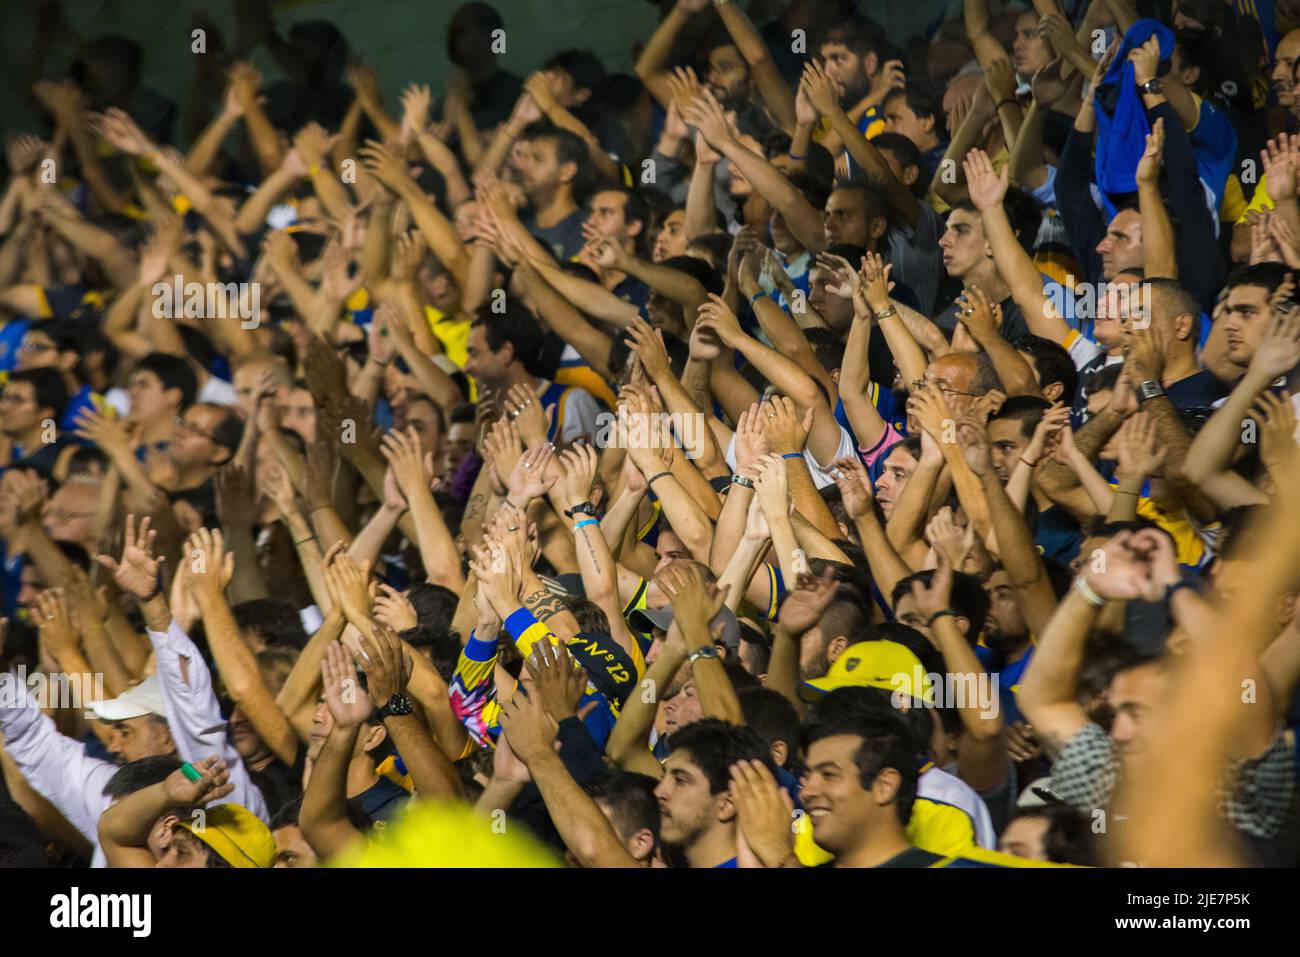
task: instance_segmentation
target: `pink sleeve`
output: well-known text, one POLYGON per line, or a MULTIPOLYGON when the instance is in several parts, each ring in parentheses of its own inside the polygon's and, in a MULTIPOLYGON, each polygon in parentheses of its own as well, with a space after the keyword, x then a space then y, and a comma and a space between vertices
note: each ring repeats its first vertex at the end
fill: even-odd
POLYGON ((892 424, 886 423, 886 429, 877 442, 870 448, 859 447, 859 453, 870 470, 883 454, 904 437, 892 424))

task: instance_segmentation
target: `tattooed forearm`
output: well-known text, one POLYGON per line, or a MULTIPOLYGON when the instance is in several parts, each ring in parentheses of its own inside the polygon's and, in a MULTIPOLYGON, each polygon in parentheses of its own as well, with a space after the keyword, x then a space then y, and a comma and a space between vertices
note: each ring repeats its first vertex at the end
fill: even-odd
POLYGON ((478 519, 484 507, 486 500, 486 496, 481 493, 471 495, 466 507, 463 518, 464 521, 474 521, 478 519))
POLYGON ((713 406, 712 399, 710 392, 709 364, 693 360, 689 360, 683 372, 682 379, 682 385, 691 400, 699 410, 706 413, 712 410, 713 406))
POLYGON ((593 544, 589 533, 584 529, 579 537, 581 538, 588 552, 592 568, 592 574, 598 578, 602 577, 604 573, 601 564, 599 555, 593 544))
POLYGON ((562 599, 544 587, 535 590, 524 598, 524 605, 539 621, 546 622, 556 615, 566 610, 562 599))

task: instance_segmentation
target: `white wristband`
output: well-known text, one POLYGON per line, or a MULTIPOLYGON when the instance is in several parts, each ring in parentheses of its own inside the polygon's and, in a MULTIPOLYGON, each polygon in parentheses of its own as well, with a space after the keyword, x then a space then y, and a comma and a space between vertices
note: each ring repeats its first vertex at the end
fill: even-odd
POLYGON ((1084 576, 1080 575, 1075 582, 1075 588, 1088 604, 1094 607, 1100 607, 1105 603, 1105 599, 1098 595, 1087 583, 1084 576))

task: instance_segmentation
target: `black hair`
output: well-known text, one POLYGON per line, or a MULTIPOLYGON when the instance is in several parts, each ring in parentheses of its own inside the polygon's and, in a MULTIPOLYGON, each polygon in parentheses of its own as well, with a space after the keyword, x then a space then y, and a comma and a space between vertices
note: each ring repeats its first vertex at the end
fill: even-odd
POLYGON ((919 147, 904 135, 890 132, 882 132, 872 139, 872 144, 879 150, 887 150, 892 153, 901 168, 914 167, 918 169, 918 176, 909 188, 918 198, 924 196, 929 188, 929 183, 924 175, 925 164, 923 155, 919 147))
POLYGON ((544 119, 531 124, 523 130, 518 139, 524 142, 548 141, 553 143, 558 167, 571 163, 575 166, 575 174, 570 184, 573 196, 579 205, 583 204, 595 185, 596 175, 591 163, 587 147, 581 138, 571 131, 551 124, 544 119))
POLYGON ((44 849, 44 841, 35 821, 17 803, 5 796, 0 796, 0 868, 43 868, 49 866, 44 849))
POLYGON ((1270 297, 1288 277, 1295 274, 1289 267, 1277 262, 1263 262, 1242 266, 1232 272, 1225 281, 1224 288, 1228 291, 1240 286, 1252 286, 1264 288, 1270 297))
POLYGON ((861 20, 857 17, 830 24, 817 38, 815 49, 820 52, 821 47, 830 44, 842 45, 861 58, 877 51, 880 41, 879 37, 861 20))
MULTIPOLYGON (((977 577, 954 569, 950 606, 969 622, 967 638, 971 645, 975 643, 983 626, 989 610, 990 602, 986 591, 977 577)), ((900 600, 911 593, 913 582, 918 582, 929 588, 934 574, 934 569, 926 569, 907 576, 897 581, 891 593, 891 606, 896 608, 900 600)))
POLYGON ((608 617, 600 607, 587 598, 576 596, 567 596, 561 600, 565 607, 574 615, 577 620, 580 632, 607 635, 611 633, 608 617))
POLYGON ((430 627, 418 625, 404 630, 397 634, 401 640, 419 650, 428 650, 430 661, 435 670, 446 682, 450 683, 456 667, 461 649, 461 644, 456 635, 443 628, 430 627))
POLYGON ((1194 322, 1192 335, 1194 342, 1198 330, 1202 309, 1196 297, 1183 285, 1176 280, 1165 277, 1155 277, 1144 280, 1144 284, 1155 296, 1147 296, 1146 303, 1149 318, 1155 318, 1155 300, 1159 299, 1162 307, 1159 312, 1172 318, 1186 314, 1192 316, 1194 322))
MULTIPOLYGON (((693 247, 702 248, 708 252, 713 263, 725 263, 734 239, 729 234, 719 231, 713 231, 695 237, 689 241, 688 248, 693 247)), ((714 267, 706 263, 712 269, 714 267)))
POLYGON ((56 420, 62 416, 70 400, 70 396, 63 377, 57 370, 47 367, 10 372, 8 383, 27 383, 32 384, 36 408, 52 408, 56 420))
POLYGON ((68 463, 68 478, 80 475, 94 475, 93 465, 99 464, 99 474, 105 474, 109 467, 109 459, 102 449, 95 446, 78 446, 68 463))
POLYGON ((239 628, 259 634, 266 644, 292 648, 300 650, 307 644, 308 638, 299 614, 292 604, 281 599, 266 598, 246 600, 233 606, 231 611, 239 628))
POLYGON ((1023 438, 1031 438, 1043 416, 1053 406, 1047 400, 1037 396, 1025 395, 1008 398, 989 421, 1014 421, 1019 423, 1020 431, 1023 438))
POLYGON ((604 66, 590 49, 567 49, 553 55, 543 63, 543 70, 561 70, 570 77, 576 89, 587 90, 593 97, 607 78, 607 72, 604 66))
POLYGON ((770 747, 780 741, 786 745, 787 753, 786 768, 797 764, 800 738, 800 717, 793 704, 783 695, 769 688, 752 687, 739 690, 737 696, 746 726, 758 733, 770 747))
POLYGON ((840 369, 843 361, 844 351, 844 340, 832 330, 819 327, 812 327, 804 330, 805 337, 812 349, 816 358, 828 374, 840 369))
POLYGON ((535 319, 518 301, 506 298, 503 311, 495 312, 490 303, 482 306, 472 324, 483 328, 488 348, 495 353, 504 348, 507 343, 512 346, 515 358, 529 374, 542 378, 541 364, 544 336, 535 319))
POLYGON ((1089 816, 1068 804, 1053 802, 1042 806, 1021 809, 1010 819, 1044 819, 1047 823, 1047 828, 1043 836, 1043 845, 1048 861, 1060 864, 1069 864, 1085 867, 1098 867, 1103 865, 1098 839, 1093 830, 1089 816))
POLYGON ((215 409, 222 413, 222 418, 213 428, 211 432, 211 438, 215 444, 230 451, 232 455, 237 451, 241 444, 244 432, 244 423, 242 419, 231 407, 212 403, 204 403, 207 407, 215 409))
POLYGON ((847 687, 830 692, 812 704, 804 719, 801 737, 805 755, 812 744, 825 738, 841 735, 851 735, 863 739, 855 755, 861 788, 869 789, 884 768, 894 768, 901 778, 895 802, 900 823, 906 825, 910 818, 919 783, 921 760, 914 738, 903 717, 886 704, 883 711, 873 688, 847 687))
POLYGON ((1029 193, 1017 187, 1009 187, 1003 202, 1003 207, 1014 232, 1022 247, 1026 252, 1032 255, 1042 223, 1043 211, 1041 204, 1029 193))
POLYGON ((1087 382, 1087 388, 1089 395, 1104 391, 1109 391, 1114 389, 1123 370, 1123 363, 1112 363, 1104 367, 1090 376, 1087 382))
POLYGON ((102 795, 115 801, 154 785, 161 783, 169 776, 181 768, 182 762, 175 754, 144 757, 122 765, 111 777, 103 789, 102 795))
POLYGON ((449 631, 460 597, 448 587, 426 582, 415 582, 404 592, 404 596, 415 610, 419 626, 436 630, 449 631))
POLYGON ((689 752, 691 760, 702 772, 708 780, 711 794, 718 794, 730 789, 730 767, 740 760, 760 760, 773 771, 768 746, 755 731, 747 727, 737 726, 716 718, 703 718, 673 733, 666 741, 671 753, 681 749, 689 752))
POLYGON ((146 371, 151 372, 158 377, 164 390, 177 389, 181 394, 180 411, 188 408, 195 400, 198 390, 197 378, 188 360, 177 356, 159 352, 153 352, 141 358, 136 364, 135 371, 146 371))
POLYGON ((699 282, 705 288, 706 292, 718 295, 722 294, 725 282, 719 272, 698 258, 683 255, 671 257, 661 262, 660 266, 679 270, 686 273, 699 282))
POLYGON ((477 421, 477 411, 476 407, 473 403, 463 402, 453 407, 448 416, 450 425, 461 424, 475 424, 477 421))
POLYGON ((923 82, 909 82, 905 87, 891 91, 882 102, 882 108, 892 99, 903 97, 909 109, 920 119, 931 117, 934 121, 933 132, 942 140, 945 136, 946 130, 944 113, 942 109, 942 96, 931 84, 923 82))
POLYGON ((1057 342, 1031 333, 1023 336, 1015 343, 1016 347, 1030 356, 1038 376, 1040 387, 1059 382, 1063 387, 1062 400, 1068 402, 1072 400, 1078 389, 1078 370, 1068 351, 1057 342))
POLYGON ((650 829, 657 847, 659 840, 661 817, 659 805, 655 794, 656 780, 644 774, 620 770, 612 770, 582 783, 583 790, 594 800, 608 807, 612 824, 621 839, 626 840, 642 829, 650 829))

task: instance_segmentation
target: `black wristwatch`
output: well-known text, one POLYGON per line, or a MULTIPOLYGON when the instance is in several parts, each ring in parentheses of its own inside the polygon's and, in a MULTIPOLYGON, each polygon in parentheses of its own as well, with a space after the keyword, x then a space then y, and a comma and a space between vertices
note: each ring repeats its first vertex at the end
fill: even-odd
POLYGON ((577 514, 583 514, 594 517, 596 514, 596 507, 590 502, 583 502, 576 505, 571 509, 566 509, 564 513, 566 517, 572 518, 577 514))
POLYGON ((1159 381, 1155 379, 1149 379, 1140 383, 1136 390, 1136 394, 1139 405, 1150 399, 1165 395, 1165 392, 1159 381))
POLYGON ((381 720, 394 716, 404 716, 413 713, 413 704, 411 700, 406 694, 399 692, 393 694, 385 705, 379 708, 377 713, 381 720))

